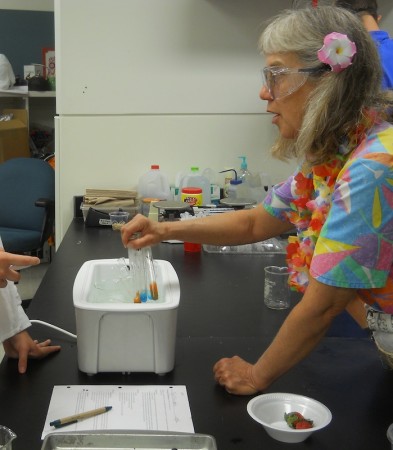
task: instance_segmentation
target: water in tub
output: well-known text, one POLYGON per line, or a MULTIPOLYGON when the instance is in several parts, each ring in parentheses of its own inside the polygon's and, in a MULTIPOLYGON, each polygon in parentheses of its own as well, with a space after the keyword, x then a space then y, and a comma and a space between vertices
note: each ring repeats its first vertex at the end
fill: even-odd
MULTIPOLYGON (((149 285, 147 280, 149 274, 146 268, 136 267, 132 263, 130 267, 128 258, 120 258, 113 265, 103 264, 98 264, 95 269, 93 280, 93 286, 88 295, 87 301, 93 303, 134 303, 137 296, 136 293, 141 291, 141 284, 149 285)), ((158 270, 154 261, 152 261, 152 266, 155 271, 157 287, 156 291, 158 291, 159 295, 154 291, 152 296, 148 288, 146 293, 141 296, 144 302, 149 302, 164 303, 165 295, 161 271, 158 270), (159 297, 155 299, 152 297, 159 297)))

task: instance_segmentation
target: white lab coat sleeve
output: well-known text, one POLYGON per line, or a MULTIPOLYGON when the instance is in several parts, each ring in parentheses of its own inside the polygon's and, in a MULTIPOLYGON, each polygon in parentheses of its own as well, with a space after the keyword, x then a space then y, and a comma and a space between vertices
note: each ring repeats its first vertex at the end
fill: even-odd
POLYGON ((14 282, 9 281, 6 287, 0 289, 0 342, 3 342, 7 339, 31 326, 30 322, 22 307, 22 302, 14 282))
MULTIPOLYGON (((15 285, 12 281, 8 281, 7 287, 0 288, 0 343, 31 326, 30 322, 22 307, 22 301, 15 285)), ((0 237, 0 246, 2 249, 3 245, 0 237)))

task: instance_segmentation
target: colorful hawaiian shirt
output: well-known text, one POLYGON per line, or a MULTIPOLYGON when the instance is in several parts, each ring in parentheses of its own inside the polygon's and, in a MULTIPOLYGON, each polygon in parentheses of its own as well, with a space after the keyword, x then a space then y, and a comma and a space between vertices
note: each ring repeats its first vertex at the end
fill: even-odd
MULTIPOLYGON (((314 244, 311 243, 308 270, 299 274, 299 279, 313 277, 322 283, 334 286, 357 289, 360 297, 369 304, 378 304, 384 311, 393 313, 393 125, 383 122, 374 127, 356 149, 351 153, 338 174, 333 189, 322 198, 330 204, 318 238, 314 244)), ((269 213, 282 220, 291 221, 298 198, 296 181, 299 171, 282 183, 276 186, 264 202, 264 207, 269 213)), ((295 224, 300 245, 308 239, 307 232, 310 228, 311 215, 303 215, 304 220, 295 224)), ((314 202, 323 197, 320 192, 313 191, 314 202)), ((305 177, 312 180, 315 175, 311 170, 305 177)))

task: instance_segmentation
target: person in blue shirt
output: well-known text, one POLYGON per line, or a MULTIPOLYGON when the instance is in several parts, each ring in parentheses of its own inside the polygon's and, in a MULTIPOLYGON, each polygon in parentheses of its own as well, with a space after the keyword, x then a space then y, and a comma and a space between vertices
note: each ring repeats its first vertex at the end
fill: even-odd
POLYGON ((338 7, 344 8, 353 12, 358 15, 364 26, 369 33, 376 44, 379 53, 383 71, 382 87, 385 89, 393 89, 393 39, 389 36, 388 32, 380 29, 379 24, 381 17, 378 13, 378 5, 376 0, 335 0, 334 4, 338 7))

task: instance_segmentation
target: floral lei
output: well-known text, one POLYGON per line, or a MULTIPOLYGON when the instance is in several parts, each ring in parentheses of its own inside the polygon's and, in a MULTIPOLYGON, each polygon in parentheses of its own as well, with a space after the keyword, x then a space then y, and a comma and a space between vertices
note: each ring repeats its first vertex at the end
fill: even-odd
POLYGON ((333 192, 337 177, 347 160, 351 152, 364 138, 367 131, 376 120, 376 115, 370 111, 365 113, 363 120, 350 135, 346 145, 340 146, 339 152, 329 162, 307 168, 305 164, 293 179, 296 198, 291 204, 291 210, 288 214, 288 220, 296 226, 297 236, 288 237, 287 256, 287 262, 289 274, 289 285, 292 290, 304 292, 308 284, 309 278, 309 270, 316 243, 330 210, 333 192))
POLYGON ((294 178, 295 188, 295 193, 298 197, 290 204, 292 210, 289 214, 289 221, 295 225, 297 230, 297 236, 290 236, 288 239, 287 254, 287 261, 289 272, 289 285, 292 290, 304 292, 309 280, 309 270, 315 247, 317 241, 330 209, 331 202, 331 198, 336 179, 346 160, 346 155, 338 155, 327 163, 312 167, 307 177, 301 170, 294 178))

